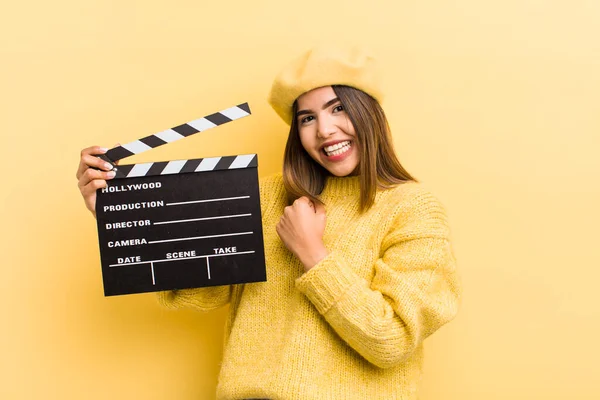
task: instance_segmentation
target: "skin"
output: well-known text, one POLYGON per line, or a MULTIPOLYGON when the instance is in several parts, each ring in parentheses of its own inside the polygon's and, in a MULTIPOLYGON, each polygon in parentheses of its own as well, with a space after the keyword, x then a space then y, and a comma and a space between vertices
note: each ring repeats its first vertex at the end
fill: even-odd
POLYGON ((115 173, 111 170, 113 166, 94 156, 106 153, 108 149, 98 146, 93 146, 82 150, 80 156, 80 160, 76 176, 78 182, 78 186, 84 200, 87 209, 92 213, 95 219, 96 190, 107 186, 106 180, 114 178, 115 173), (91 167, 98 168, 99 170, 92 169, 91 167))
MULTIPOLYGON (((327 86, 304 93, 298 99, 298 112, 297 116, 301 143, 309 155, 333 175, 340 177, 356 174, 359 161, 359 153, 357 149, 355 130, 342 106, 331 87, 327 86), (322 147, 350 140, 350 150, 341 155, 328 157, 323 151, 322 147)), ((326 210, 321 204, 315 204, 306 197, 301 197, 285 209, 283 214, 276 227, 277 232, 284 244, 302 263, 306 273, 330 253, 323 243, 323 236, 326 224, 326 210)), ((97 146, 92 146, 81 151, 80 160, 76 176, 79 188, 87 208, 95 216, 96 190, 108 186, 106 181, 115 177, 111 166, 95 156, 106 153, 107 149, 97 146)))
POLYGON ((314 160, 335 176, 342 177, 356 174, 361 155, 357 152, 356 134, 354 128, 331 86, 311 90, 301 95, 298 99, 298 106, 297 119, 300 138, 303 147, 314 160), (323 152, 323 147, 350 140, 351 145, 350 150, 342 155, 329 157, 323 152))
MULTIPOLYGON (((359 161, 359 153, 356 147, 356 137, 354 128, 332 88, 328 86, 311 90, 298 97, 298 112, 296 117, 298 121, 300 139, 304 148, 313 159, 329 171, 333 175, 340 177, 356 174, 359 161), (323 147, 350 140, 351 144, 350 150, 340 156, 328 157, 323 151, 323 147)), ((306 273, 330 253, 322 242, 326 223, 326 215, 324 207, 318 204, 313 204, 307 197, 302 197, 286 208, 276 228, 281 239, 289 250, 302 262, 306 273)))

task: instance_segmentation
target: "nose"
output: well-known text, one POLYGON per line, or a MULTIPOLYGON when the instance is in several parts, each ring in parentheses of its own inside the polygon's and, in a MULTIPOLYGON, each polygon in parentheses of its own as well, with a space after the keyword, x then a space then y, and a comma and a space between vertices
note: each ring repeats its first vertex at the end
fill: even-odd
POLYGON ((326 138, 332 135, 337 131, 337 127, 334 122, 332 118, 328 116, 321 116, 318 120, 317 131, 317 135, 321 138, 326 138))

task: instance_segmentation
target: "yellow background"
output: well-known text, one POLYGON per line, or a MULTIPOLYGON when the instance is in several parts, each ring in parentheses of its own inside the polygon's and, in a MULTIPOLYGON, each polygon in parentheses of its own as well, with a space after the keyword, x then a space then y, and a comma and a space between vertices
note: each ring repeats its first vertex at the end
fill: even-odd
POLYGON ((0 399, 129 399, 211 399, 216 384, 225 310, 207 314, 161 310, 152 294, 103 298, 95 223, 80 198, 74 177, 80 149, 90 145, 124 143, 244 101, 250 102, 254 116, 129 159, 128 163, 258 152, 262 177, 279 170, 287 130, 264 100, 274 75, 290 58, 316 43, 368 43, 381 58, 386 78, 387 110, 401 162, 440 197, 449 210, 465 293, 460 316, 425 342, 427 354, 422 393, 423 400, 564 399, 600 399, 599 371, 600 189, 600 2, 593 0, 551 1, 528 0, 298 1, 90 1, 58 0, 14 3, 2 6, 0 33, 2 205, 0 399))

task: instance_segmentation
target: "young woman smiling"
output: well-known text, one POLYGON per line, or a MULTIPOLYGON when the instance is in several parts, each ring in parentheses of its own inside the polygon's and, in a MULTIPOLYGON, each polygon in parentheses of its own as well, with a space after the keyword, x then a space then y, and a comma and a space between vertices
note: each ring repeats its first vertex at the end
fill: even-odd
MULTIPOLYGON (((223 356, 217 391, 217 399, 416 399, 423 361, 423 341, 456 315, 460 293, 446 212, 438 200, 403 168, 394 154, 387 120, 379 102, 382 96, 374 59, 359 49, 321 49, 310 50, 283 69, 274 82, 269 100, 274 109, 291 126, 284 156, 283 173, 263 179, 260 184, 267 277, 267 282, 162 292, 157 295, 161 303, 170 308, 191 307, 205 311, 229 304, 223 356)), ((89 166, 104 167, 93 155, 104 152, 96 146, 83 151, 78 173, 79 185, 87 206, 93 211, 96 189, 105 186, 108 173, 88 169, 89 166)))

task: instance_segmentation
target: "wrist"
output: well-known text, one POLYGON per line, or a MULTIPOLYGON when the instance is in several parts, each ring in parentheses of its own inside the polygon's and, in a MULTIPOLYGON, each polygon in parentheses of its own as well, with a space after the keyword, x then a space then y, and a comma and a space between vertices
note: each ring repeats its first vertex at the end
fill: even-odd
POLYGON ((316 246, 309 251, 305 252, 305 254, 297 255, 304 267, 305 273, 311 269, 326 257, 329 253, 326 247, 321 243, 320 245, 316 246))

